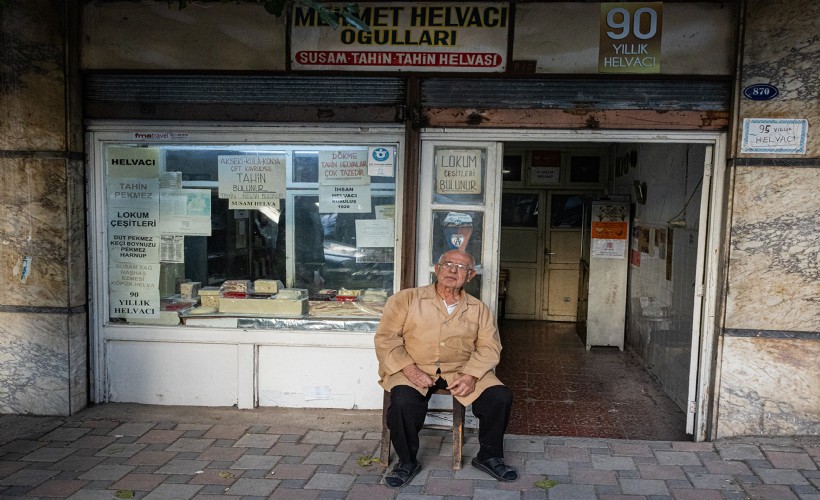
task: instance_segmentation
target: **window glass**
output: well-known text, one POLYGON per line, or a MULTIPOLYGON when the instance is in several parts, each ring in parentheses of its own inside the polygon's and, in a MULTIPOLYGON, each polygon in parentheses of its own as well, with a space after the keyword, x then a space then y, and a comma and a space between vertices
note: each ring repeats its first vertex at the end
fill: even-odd
POLYGON ((538 193, 502 193, 502 206, 501 225, 505 227, 527 227, 534 228, 538 226, 539 201, 539 197, 538 193))
POLYGON ((570 166, 569 181, 572 183, 598 183, 600 179, 601 156, 583 156, 575 155, 570 158, 570 166))
POLYGON ((368 145, 188 145, 152 145, 118 144, 105 147, 106 218, 105 223, 108 252, 109 320, 117 322, 177 325, 195 317, 201 325, 207 318, 246 317, 250 316, 299 318, 379 315, 379 306, 393 290, 395 248, 395 167, 380 163, 380 177, 368 176, 368 145), (310 307, 316 301, 335 303, 310 307), (357 306, 366 298, 367 307, 357 306))
POLYGON ((523 157, 520 155, 505 155, 503 158, 503 168, 502 177, 504 182, 522 182, 522 163, 523 157))
POLYGON ((476 266, 480 265, 483 234, 483 213, 478 211, 467 211, 433 210, 432 239, 433 245, 431 259, 431 264, 436 263, 442 254, 453 249, 460 249, 472 255, 476 261, 476 266))
POLYGON ((551 221, 550 228, 557 229, 580 228, 583 222, 584 208, 584 203, 589 197, 585 195, 564 194, 560 195, 552 195, 551 206, 551 221))

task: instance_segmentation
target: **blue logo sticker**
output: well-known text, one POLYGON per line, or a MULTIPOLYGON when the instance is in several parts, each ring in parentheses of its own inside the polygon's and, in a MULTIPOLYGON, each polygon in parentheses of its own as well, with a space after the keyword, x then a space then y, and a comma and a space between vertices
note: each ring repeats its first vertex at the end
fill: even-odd
POLYGON ((378 147, 373 150, 372 156, 374 160, 379 162, 384 161, 388 159, 390 155, 389 149, 382 147, 378 147))
POLYGON ((773 99, 775 97, 779 94, 779 90, 775 86, 768 84, 764 84, 755 84, 747 86, 743 91, 744 96, 751 100, 762 101, 773 99))

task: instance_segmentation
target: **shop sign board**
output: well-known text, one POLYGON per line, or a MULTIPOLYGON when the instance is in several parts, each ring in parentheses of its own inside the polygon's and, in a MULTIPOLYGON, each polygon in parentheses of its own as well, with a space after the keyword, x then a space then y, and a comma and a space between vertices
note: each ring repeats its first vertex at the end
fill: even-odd
POLYGON ((769 119, 747 118, 743 120, 741 152, 746 153, 761 153, 798 154, 805 155, 807 138, 808 123, 807 119, 769 119))
POLYGON ((361 17, 370 27, 369 33, 342 22, 337 29, 323 22, 315 11, 298 4, 294 6, 291 29, 291 67, 295 70, 396 71, 450 72, 503 72, 506 68, 510 7, 508 2, 469 3, 465 2, 360 2, 361 17))
POLYGON ((601 4, 598 72, 603 73, 660 73, 661 63, 661 45, 663 2, 608 2, 601 4))

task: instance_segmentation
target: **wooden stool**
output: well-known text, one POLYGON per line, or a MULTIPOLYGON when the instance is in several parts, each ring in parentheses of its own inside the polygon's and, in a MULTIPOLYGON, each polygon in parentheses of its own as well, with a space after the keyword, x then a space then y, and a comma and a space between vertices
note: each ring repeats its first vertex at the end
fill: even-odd
MULTIPOLYGON (((462 466, 462 450, 465 414, 465 407, 454 396, 452 398, 453 409, 428 409, 428 413, 435 412, 447 412, 453 414, 452 433, 453 448, 452 455, 452 466, 453 470, 461 470, 462 466)), ((390 393, 385 391, 383 397, 381 446, 380 461, 385 468, 389 465, 391 446, 391 433, 387 425, 387 412, 390 405, 390 393)), ((451 395, 450 391, 443 389, 435 390, 433 394, 446 395, 451 395)))

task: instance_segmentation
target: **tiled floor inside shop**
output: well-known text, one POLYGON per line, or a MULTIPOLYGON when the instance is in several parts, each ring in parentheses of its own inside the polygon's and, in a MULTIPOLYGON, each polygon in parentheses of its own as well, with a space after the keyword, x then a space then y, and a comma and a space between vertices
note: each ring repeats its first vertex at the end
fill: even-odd
POLYGON ((514 434, 653 440, 688 440, 685 430, 685 415, 673 401, 665 395, 660 386, 644 368, 639 358, 627 349, 621 351, 616 347, 594 347, 588 352, 576 332, 574 323, 511 320, 506 319, 500 327, 503 348, 501 362, 497 370, 500 379, 514 391, 514 402, 508 432, 514 434))

